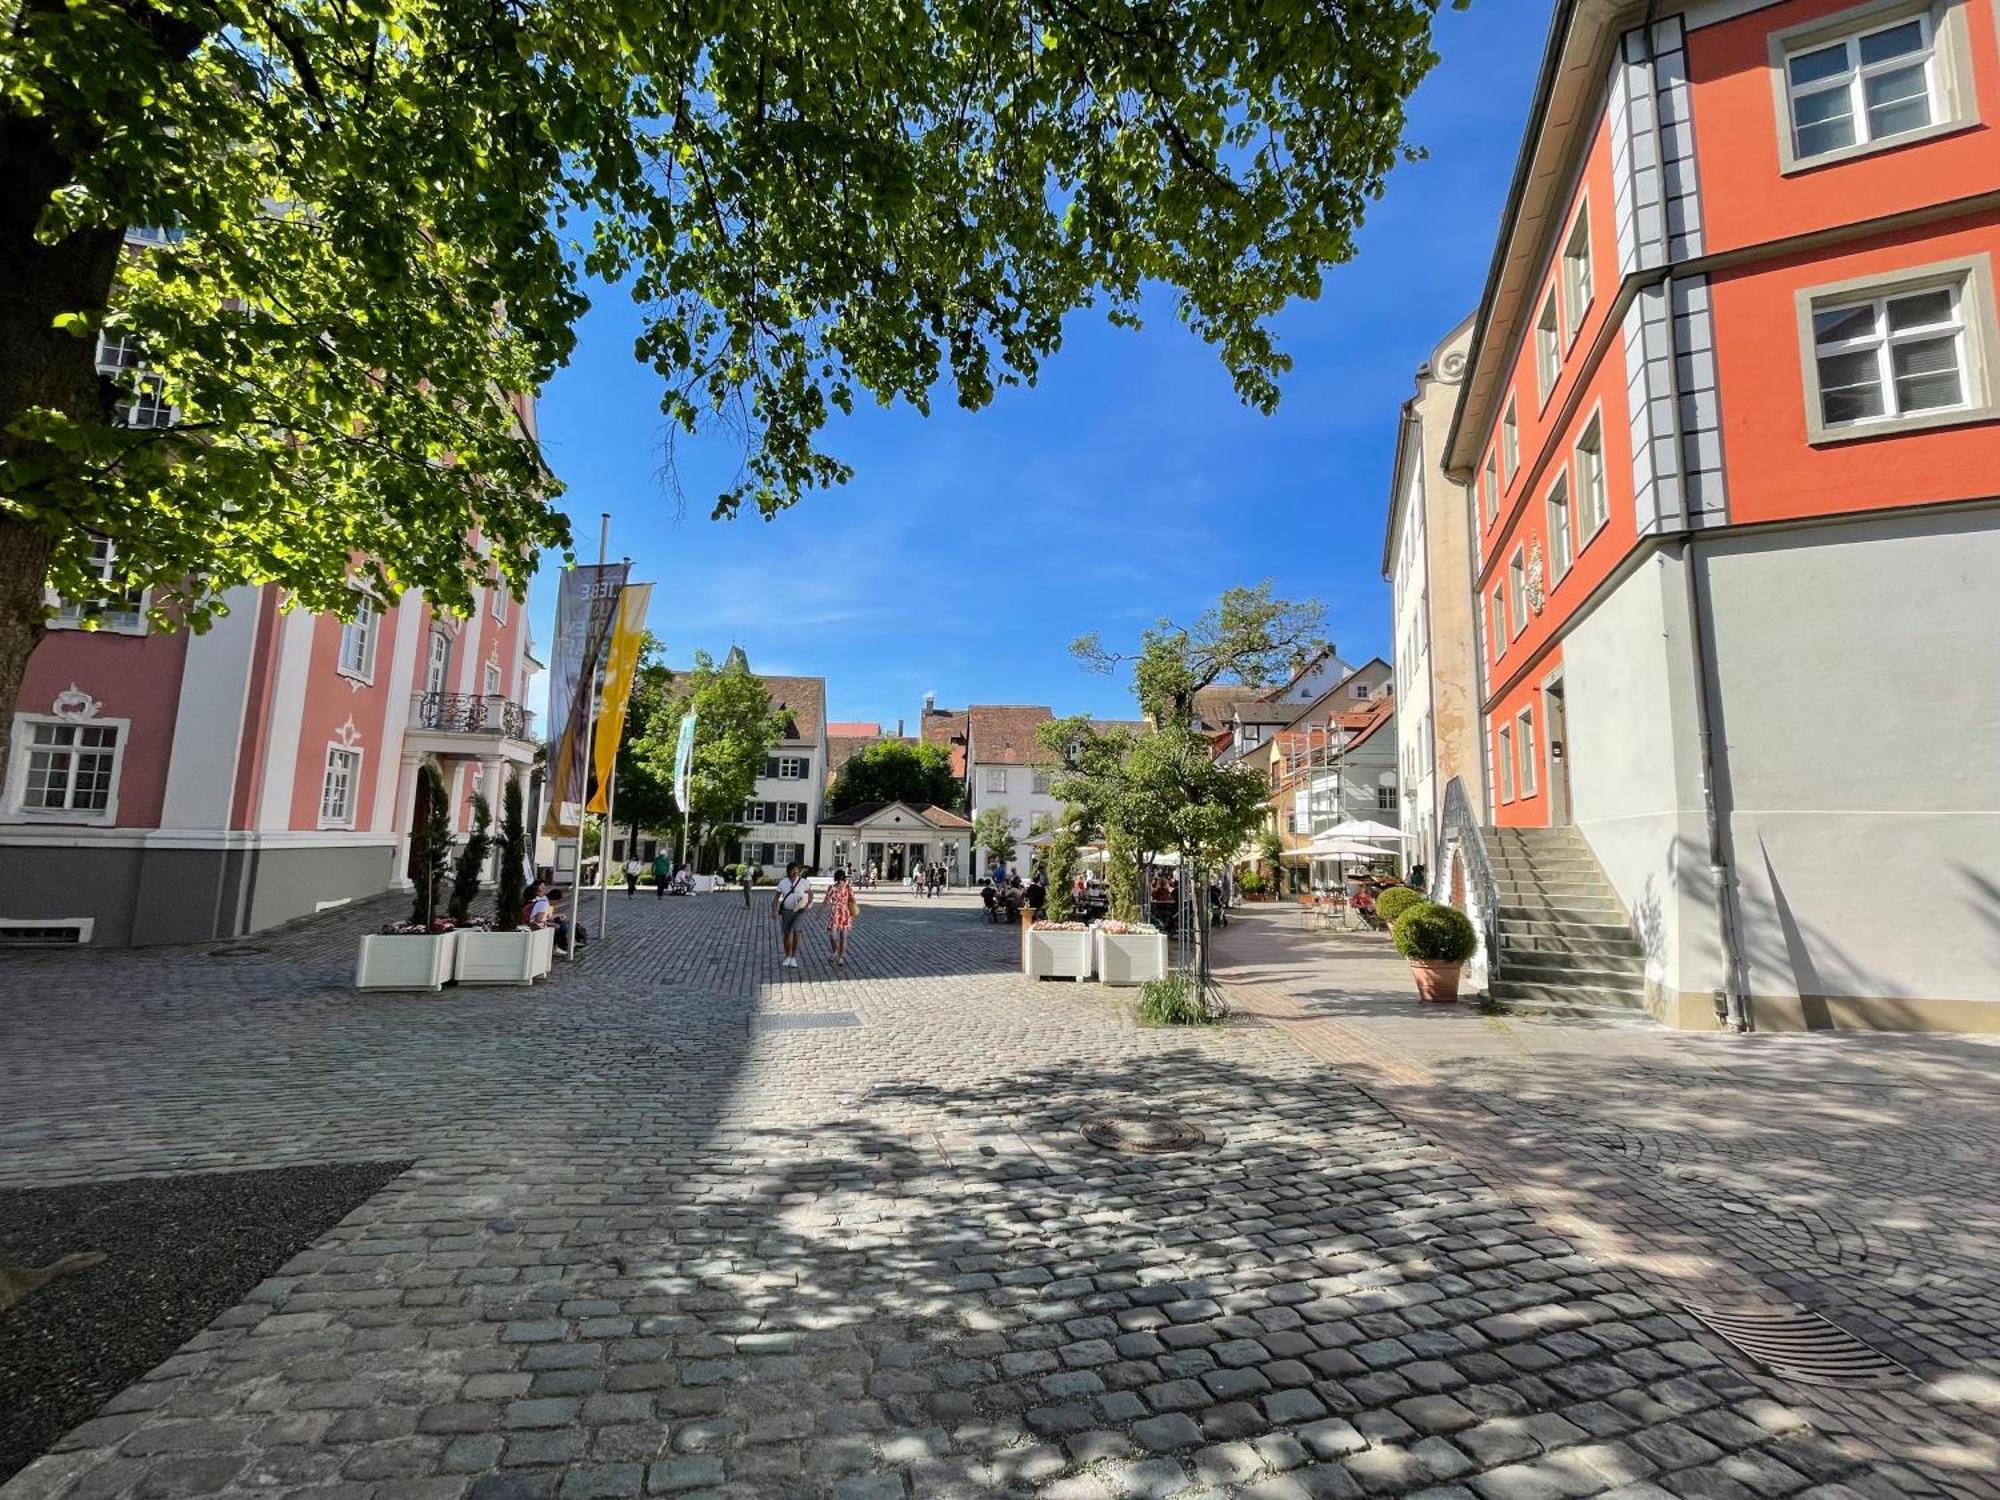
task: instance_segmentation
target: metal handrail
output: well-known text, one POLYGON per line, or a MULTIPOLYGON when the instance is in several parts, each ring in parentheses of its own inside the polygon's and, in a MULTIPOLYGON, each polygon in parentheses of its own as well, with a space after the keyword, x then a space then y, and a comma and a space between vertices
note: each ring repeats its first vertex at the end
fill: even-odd
POLYGON ((1499 893, 1480 823, 1461 778, 1454 776, 1447 783, 1443 804, 1440 842, 1444 852, 1433 878, 1433 891, 1449 894, 1455 862, 1463 861, 1468 912, 1479 934, 1481 949, 1475 960, 1477 974, 1490 977, 1497 966, 1499 893))
POLYGON ((520 704, 496 695, 423 692, 418 695, 416 720, 421 729, 458 733, 498 732, 506 738, 526 740, 529 736, 531 717, 520 704))

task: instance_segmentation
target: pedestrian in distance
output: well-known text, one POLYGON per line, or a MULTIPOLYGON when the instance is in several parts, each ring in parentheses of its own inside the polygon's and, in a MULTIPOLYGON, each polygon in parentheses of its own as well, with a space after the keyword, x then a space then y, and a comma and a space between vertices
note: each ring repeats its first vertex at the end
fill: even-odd
POLYGON ((836 869, 825 902, 827 912, 833 962, 837 968, 845 968, 849 938, 858 910, 858 900, 853 885, 848 881, 844 870, 836 869))
POLYGON ((800 968, 798 952, 800 943, 799 924, 812 902, 812 893, 807 885, 799 864, 795 862, 787 865, 785 876, 778 882, 772 908, 773 917, 780 922, 782 968, 800 968))
POLYGON ((624 862, 622 872, 629 899, 636 895, 639 879, 644 867, 635 855, 630 857, 624 862))
POLYGON ((740 881, 746 910, 751 909, 753 903, 752 894, 755 881, 755 869, 747 860, 740 868, 740 881))
POLYGON ((651 872, 656 894, 656 900, 663 898, 672 874, 672 865, 664 850, 657 853, 651 863, 651 872))

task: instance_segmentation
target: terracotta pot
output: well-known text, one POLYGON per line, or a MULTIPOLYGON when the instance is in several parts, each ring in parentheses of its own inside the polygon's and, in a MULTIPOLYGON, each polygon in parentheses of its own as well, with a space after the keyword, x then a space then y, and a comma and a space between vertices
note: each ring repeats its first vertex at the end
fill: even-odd
POLYGON ((1412 959, 1410 964, 1421 1002, 1451 1003, 1457 1001, 1462 963, 1438 961, 1423 961, 1412 959))

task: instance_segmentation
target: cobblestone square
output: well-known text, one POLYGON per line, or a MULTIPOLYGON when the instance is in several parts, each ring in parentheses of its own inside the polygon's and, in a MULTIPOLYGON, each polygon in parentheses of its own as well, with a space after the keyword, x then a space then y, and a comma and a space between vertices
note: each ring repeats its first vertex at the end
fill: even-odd
MULTIPOLYGON (((1151 1495, 1522 1500, 1614 1493, 1632 1500, 1991 1492, 1979 1400, 1958 1403, 1915 1452, 1877 1441, 1924 1396, 1893 1392, 1868 1409, 1805 1406, 1687 1316, 1683 1286, 1608 1239, 1632 1172, 1745 1220, 1728 1273, 1747 1285, 1884 1244, 1901 1255, 1876 1316, 1933 1305, 1933 1327, 1904 1327, 1911 1361, 1957 1342, 1956 1369, 1992 1376, 1992 1267, 1960 1264, 1972 1242, 1992 1248, 1989 1135, 1924 1132, 1906 1142, 1926 1207, 1964 1170, 1966 1218, 1928 1235, 1895 1221, 1892 1180, 1857 1236, 1786 1257, 1790 1222, 1728 1209, 1714 1152, 1657 1160, 1659 1133, 1611 1128, 1591 1069, 1653 1070, 1630 1087, 1642 1103, 1672 1096, 1681 1060, 1576 1052, 1519 1084, 1504 1063, 1475 1058, 1459 1081, 1358 1027, 1316 1016, 1284 916, 1258 912, 1221 937, 1238 1019, 1200 1032, 1137 1026, 1129 992, 1022 979, 1012 929, 987 926, 967 898, 868 900, 848 973, 834 973, 816 936, 803 971, 781 971, 763 903, 616 896, 610 937, 536 988, 368 996, 349 990, 353 937, 378 915, 354 910, 223 949, 9 955, 0 961, 0 1182, 17 1186, 303 1162, 413 1158, 417 1164, 0 1492, 26 1496, 360 1494, 399 1497, 1151 1495), (1149 1157, 1090 1145, 1079 1125, 1114 1108, 1172 1112, 1204 1132, 1200 1148, 1149 1157), (1577 1168, 1569 1202, 1547 1195, 1577 1168)), ((1776 1094, 1762 1169, 1847 1171, 1819 1101, 1776 1094)), ((1948 1101, 1882 1098, 1880 1112, 1938 1110, 1948 1101)))

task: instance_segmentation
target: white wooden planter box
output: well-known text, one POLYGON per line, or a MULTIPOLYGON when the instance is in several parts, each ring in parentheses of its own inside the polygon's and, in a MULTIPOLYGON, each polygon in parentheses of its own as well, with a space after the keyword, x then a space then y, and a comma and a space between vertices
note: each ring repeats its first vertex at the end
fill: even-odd
POLYGON ((1149 980, 1163 978, 1166 972, 1166 938, 1164 933, 1111 933, 1100 928, 1092 930, 1096 945, 1096 966, 1099 979, 1109 985, 1137 985, 1149 980))
POLYGON ((366 935, 361 938, 355 981, 357 990, 439 990, 452 979, 458 936, 456 932, 431 935, 366 935))
POLYGON ((469 930, 459 932, 455 969, 456 981, 466 984, 527 984, 548 971, 554 933, 552 928, 533 929, 523 928, 508 932, 469 930))
POLYGON ((1088 979, 1093 974, 1091 930, 1046 930, 1024 925, 1022 940, 1022 971, 1030 978, 1064 978, 1076 980, 1088 979))

